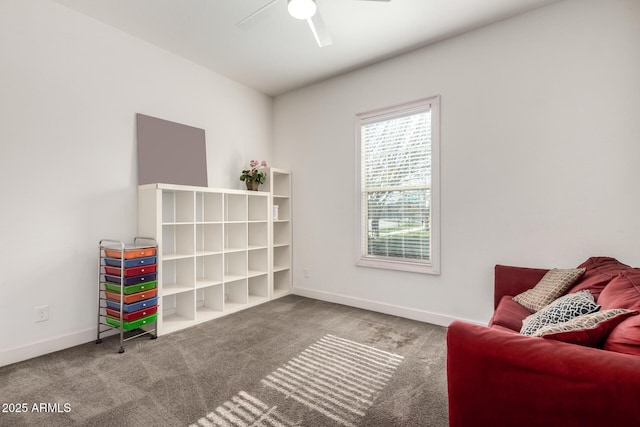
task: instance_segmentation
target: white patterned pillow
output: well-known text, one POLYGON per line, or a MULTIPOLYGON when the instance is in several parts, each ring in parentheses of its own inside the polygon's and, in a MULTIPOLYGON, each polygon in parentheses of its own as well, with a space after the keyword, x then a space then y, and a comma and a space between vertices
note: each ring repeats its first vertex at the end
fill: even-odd
POLYGON ((639 314, 637 311, 625 309, 609 309, 579 316, 565 322, 545 326, 537 330, 532 336, 541 336, 547 339, 551 339, 591 347, 601 347, 613 329, 628 317, 639 314))
POLYGON ((584 274, 585 270, 583 267, 578 269, 555 269, 549 270, 537 284, 534 288, 528 290, 514 297, 512 299, 535 313, 555 300, 567 290, 578 278, 584 274))
POLYGON ((599 310, 600 306, 596 304, 591 293, 587 289, 576 293, 564 295, 542 309, 524 319, 520 333, 523 335, 531 336, 542 327, 549 325, 568 321, 576 317, 599 310))

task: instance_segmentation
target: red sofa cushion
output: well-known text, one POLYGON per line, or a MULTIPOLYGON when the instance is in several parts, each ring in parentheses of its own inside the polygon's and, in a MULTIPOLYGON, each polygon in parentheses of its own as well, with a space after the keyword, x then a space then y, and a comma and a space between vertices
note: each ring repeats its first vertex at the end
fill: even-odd
MULTIPOLYGON (((621 273, 617 276, 605 287, 600 296, 599 301, 604 309, 615 308, 625 308, 633 310, 640 310, 640 270, 636 269, 630 269, 621 273)), ((613 329, 604 344, 603 349, 628 354, 640 355, 640 319, 636 316, 626 320, 613 329)))
POLYGON ((568 293, 573 293, 588 289, 592 294, 597 302, 602 291, 613 278, 617 276, 620 272, 631 269, 628 265, 621 263, 615 259, 610 257, 591 257, 581 264, 578 268, 585 268, 585 272, 582 276, 570 289, 568 293))
POLYGON ((628 318, 611 331, 604 344, 603 349, 620 353, 630 354, 640 356, 640 316, 633 316, 635 317, 628 318))
POLYGON ((522 320, 533 313, 529 310, 513 300, 511 296, 503 296, 499 303, 489 324, 489 328, 498 325, 510 329, 510 330, 519 332, 522 326, 522 320))
POLYGON ((640 270, 636 269, 630 269, 617 275, 602 291, 598 300, 603 309, 621 308, 632 309, 640 309, 640 270))
POLYGON ((591 347, 602 347, 605 341, 613 329, 629 317, 639 314, 638 312, 621 309, 608 310, 600 311, 577 317, 567 322, 547 326, 540 329, 532 336, 541 336, 546 339, 552 339, 569 343, 591 347))

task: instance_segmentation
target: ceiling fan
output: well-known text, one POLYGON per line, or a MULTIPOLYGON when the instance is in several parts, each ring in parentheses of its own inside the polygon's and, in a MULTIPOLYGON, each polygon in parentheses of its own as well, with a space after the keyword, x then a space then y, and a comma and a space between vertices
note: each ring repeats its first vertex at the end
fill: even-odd
MULTIPOLYGON (((316 0, 287 0, 287 9, 290 15, 294 18, 307 21, 312 32, 319 46, 324 47, 332 44, 332 40, 324 24, 324 22, 317 8, 316 0)), ((266 10, 277 3, 283 2, 285 0, 270 0, 270 1, 241 20, 236 23, 238 27, 246 29, 252 22, 266 10)), ((363 1, 388 2, 392 0, 358 0, 363 1)))

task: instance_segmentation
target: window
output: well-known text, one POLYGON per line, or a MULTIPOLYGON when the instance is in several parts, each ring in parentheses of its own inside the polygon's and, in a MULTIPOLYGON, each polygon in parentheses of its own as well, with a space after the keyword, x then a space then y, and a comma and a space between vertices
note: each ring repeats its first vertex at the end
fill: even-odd
POLYGON ((438 157, 439 149, 439 95, 411 103, 357 115, 357 155, 359 170, 357 179, 358 205, 358 220, 357 265, 402 270, 433 274, 439 274, 439 220, 438 216, 439 188, 438 157))

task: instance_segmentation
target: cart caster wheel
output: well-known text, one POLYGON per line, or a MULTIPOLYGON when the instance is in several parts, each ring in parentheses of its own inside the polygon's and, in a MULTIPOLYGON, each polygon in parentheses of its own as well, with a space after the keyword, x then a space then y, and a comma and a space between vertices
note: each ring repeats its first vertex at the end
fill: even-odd
POLYGON ((101 344, 102 343, 102 339, 97 339, 95 343, 97 344, 101 344))
POLYGON ((153 340, 157 339, 158 338, 157 335, 151 335, 150 339, 153 340))
POLYGON ((118 351, 118 353, 123 353, 125 352, 124 347, 120 347, 118 351))

